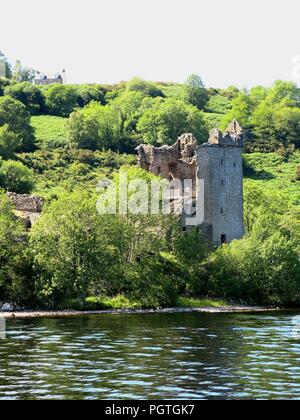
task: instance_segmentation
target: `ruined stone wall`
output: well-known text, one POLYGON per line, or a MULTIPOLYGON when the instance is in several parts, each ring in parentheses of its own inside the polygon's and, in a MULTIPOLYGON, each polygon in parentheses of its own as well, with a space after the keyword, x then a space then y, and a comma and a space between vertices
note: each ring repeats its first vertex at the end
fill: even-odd
POLYGON ((26 227, 31 228, 32 224, 36 222, 40 215, 44 206, 44 202, 43 198, 26 194, 22 195, 8 192, 7 195, 9 201, 13 204, 14 208, 14 212, 16 216, 24 221, 26 227))
POLYGON ((216 129, 212 130, 207 143, 197 147, 197 140, 190 134, 182 135, 173 146, 164 146, 159 148, 143 145, 138 148, 139 160, 139 165, 144 169, 167 179, 193 179, 195 184, 197 178, 204 181, 204 223, 201 228, 205 236, 210 242, 219 245, 223 242, 229 242, 243 237, 245 232, 243 217, 243 164, 242 159, 244 135, 241 127, 235 119, 228 127, 224 134, 216 129))
POLYGON ((174 145, 170 146, 155 147, 147 145, 142 145, 137 148, 139 158, 138 163, 141 168, 151 172, 155 175, 160 176, 169 180, 175 179, 179 179, 182 181, 185 179, 191 179, 196 180, 197 163, 196 158, 197 139, 191 134, 185 134, 180 137, 174 145))

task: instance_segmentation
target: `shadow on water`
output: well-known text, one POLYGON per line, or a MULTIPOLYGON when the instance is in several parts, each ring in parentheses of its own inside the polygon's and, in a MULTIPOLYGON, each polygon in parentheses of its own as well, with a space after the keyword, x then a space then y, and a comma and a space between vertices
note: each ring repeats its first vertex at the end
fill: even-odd
POLYGON ((262 398, 297 398, 300 394, 300 341, 292 337, 293 313, 251 314, 193 314, 113 315, 7 321, 7 340, 0 340, 0 398, 25 399, 59 398, 76 399, 147 399, 262 398))

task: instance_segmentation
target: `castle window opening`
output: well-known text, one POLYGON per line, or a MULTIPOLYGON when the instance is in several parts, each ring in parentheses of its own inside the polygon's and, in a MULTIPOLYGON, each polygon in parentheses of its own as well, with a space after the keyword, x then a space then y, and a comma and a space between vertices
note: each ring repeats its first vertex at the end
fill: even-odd
POLYGON ((224 214, 224 210, 222 206, 221 209, 221 214, 224 214))
POLYGON ((221 237, 221 244, 226 244, 227 242, 227 236, 224 234, 222 234, 221 237))

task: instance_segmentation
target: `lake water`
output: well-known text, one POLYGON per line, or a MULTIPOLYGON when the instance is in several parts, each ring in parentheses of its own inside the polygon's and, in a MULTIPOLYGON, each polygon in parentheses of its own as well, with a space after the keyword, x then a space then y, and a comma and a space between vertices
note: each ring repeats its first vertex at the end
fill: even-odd
POLYGON ((17 320, 7 320, 7 338, 0 341, 0 399, 181 399, 268 398, 300 398, 300 318, 295 318, 295 314, 270 313, 266 314, 168 314, 138 315, 107 315, 72 318, 17 320))

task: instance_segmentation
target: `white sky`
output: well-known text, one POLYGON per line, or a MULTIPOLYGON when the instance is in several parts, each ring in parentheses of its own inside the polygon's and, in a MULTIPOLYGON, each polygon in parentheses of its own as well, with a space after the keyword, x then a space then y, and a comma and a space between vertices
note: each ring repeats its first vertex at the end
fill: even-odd
POLYGON ((233 84, 241 87, 259 84, 270 85, 275 79, 292 79, 292 58, 300 55, 300 0, 48 0, 2 0, 0 8, 0 48, 12 62, 19 58, 23 64, 47 73, 55 73, 66 67, 68 82, 73 83, 91 82, 107 83, 116 82, 138 76, 149 80, 182 82, 188 74, 195 73, 200 75, 207 86, 224 87, 233 84))

